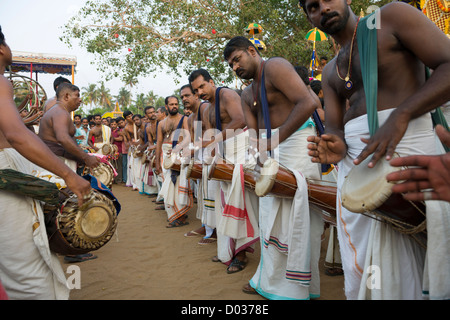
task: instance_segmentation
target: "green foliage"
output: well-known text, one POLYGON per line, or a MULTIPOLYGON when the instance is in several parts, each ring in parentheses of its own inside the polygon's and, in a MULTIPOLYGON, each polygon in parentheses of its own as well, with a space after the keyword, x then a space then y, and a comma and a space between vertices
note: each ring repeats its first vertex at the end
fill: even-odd
MULTIPOLYGON (((228 40, 237 35, 249 36, 245 31, 248 24, 255 22, 263 26, 263 33, 255 36, 266 43, 267 49, 261 54, 265 57, 282 56, 295 65, 309 65, 312 53, 313 43, 304 39, 306 34, 312 28, 297 0, 117 0, 101 1, 91 0, 66 24, 62 40, 69 45, 76 41, 89 52, 94 53, 97 68, 106 75, 106 81, 118 76, 127 84, 132 85, 136 83, 139 76, 147 76, 160 72, 171 72, 184 79, 195 69, 202 67, 208 69, 216 81, 228 83, 235 81, 235 77, 223 58, 223 49, 228 40)), ((329 40, 316 44, 316 55, 334 57, 333 42, 329 40)), ((390 0, 379 1, 357 0, 352 3, 353 12, 358 13, 372 4, 382 5, 390 0)))

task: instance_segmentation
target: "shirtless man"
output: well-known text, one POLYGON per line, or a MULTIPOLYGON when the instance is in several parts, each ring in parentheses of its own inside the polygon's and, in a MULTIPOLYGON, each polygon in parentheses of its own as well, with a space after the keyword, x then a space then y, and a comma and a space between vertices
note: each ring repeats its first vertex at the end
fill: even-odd
MULTIPOLYGON (((204 109, 202 120, 205 124, 207 132, 211 129, 215 129, 216 133, 209 139, 208 134, 204 134, 203 147, 210 149, 214 146, 213 154, 217 152, 222 152, 221 156, 228 161, 234 164, 243 164, 240 154, 231 154, 235 151, 228 152, 226 139, 229 139, 230 145, 234 145, 238 140, 230 139, 243 133, 245 125, 244 115, 241 105, 241 98, 237 92, 228 88, 217 88, 209 73, 205 69, 200 69, 192 72, 189 77, 189 81, 194 91, 201 99, 209 102, 209 106, 204 109), (217 146, 222 145, 224 151, 221 151, 217 146)), ((217 231, 218 237, 218 256, 214 259, 219 260, 228 265, 227 273, 233 273, 241 271, 246 267, 248 260, 246 254, 247 251, 252 251, 252 246, 254 242, 254 237, 245 237, 245 240, 239 239, 231 239, 222 232, 217 231)), ((249 199, 245 204, 239 203, 240 206, 245 207, 248 211, 253 213, 253 208, 249 199)), ((229 184, 224 185, 222 183, 218 186, 223 190, 228 190, 229 184)), ((213 205, 222 207, 220 202, 218 201, 213 205)), ((219 230, 221 226, 217 224, 216 229, 219 230)))
MULTIPOLYGON (((170 170, 164 170, 164 180, 160 194, 164 199, 164 203, 169 223, 166 228, 180 227, 188 224, 186 214, 192 206, 193 202, 192 192, 190 188, 189 180, 183 191, 180 187, 180 177, 170 170), (180 198, 187 193, 186 203, 181 203, 180 198), (168 203, 169 199, 173 199, 173 203, 168 203), (170 196, 170 192, 174 192, 174 196, 170 196)), ((189 139, 188 134, 188 130, 187 117, 182 115, 178 112, 179 108, 178 98, 175 96, 169 96, 164 99, 170 115, 160 122, 158 126, 157 136, 156 159, 162 159, 162 163, 165 158, 171 155, 173 144, 183 143, 184 139, 189 139)), ((160 161, 156 161, 155 172, 158 175, 163 172, 160 161)))
MULTIPOLYGON (((166 104, 168 111, 169 115, 161 121, 158 125, 157 141, 156 152, 156 159, 160 159, 163 153, 162 149, 163 143, 171 143, 178 125, 183 116, 179 112, 179 104, 177 96, 170 96, 166 98, 166 104)), ((157 160, 155 171, 158 175, 162 172, 161 167, 161 163, 157 160)), ((185 117, 182 124, 182 129, 188 130, 187 117, 185 117)), ((177 143, 179 143, 184 139, 181 135, 177 143)))
MULTIPOLYGON (((224 59, 240 78, 254 81, 240 94, 247 127, 258 135, 257 145, 260 155, 257 160, 263 165, 267 156, 267 150, 271 152, 271 157, 277 159, 280 164, 292 170, 300 171, 304 178, 320 179, 319 166, 311 163, 306 149, 308 136, 315 133, 314 124, 310 117, 320 103, 316 95, 308 89, 291 64, 283 58, 275 57, 265 61, 251 42, 246 37, 235 37, 228 42, 224 50, 224 59)), ((320 237, 323 231, 323 222, 319 213, 313 212, 311 206, 307 211, 307 191, 294 199, 298 201, 305 201, 302 210, 290 210, 296 207, 293 199, 288 199, 270 196, 259 198, 259 218, 261 249, 262 258, 255 274, 248 285, 243 288, 245 292, 252 293, 257 292, 268 298, 289 299, 307 299, 319 295, 320 289, 318 275, 318 261, 320 254, 320 237), (276 245, 264 244, 271 239, 284 239, 294 246, 302 241, 298 239, 289 239, 288 229, 295 224, 284 224, 288 221, 299 221, 301 216, 307 216, 308 224, 300 226, 308 233, 308 240, 310 245, 294 256, 287 252, 281 252, 276 245), (312 277, 308 282, 308 287, 299 285, 300 278, 299 274, 305 272, 298 269, 292 275, 297 281, 289 281, 284 275, 291 261, 296 261, 297 266, 305 263, 309 264, 307 273, 312 277), (274 234, 266 232, 272 224, 280 227, 274 234), (303 260, 307 249, 309 262, 303 260)))
POLYGON ((149 107, 144 108, 144 112, 148 120, 148 123, 145 128, 145 133, 147 138, 147 142, 144 148, 148 148, 150 150, 154 150, 156 147, 156 139, 157 119, 155 107, 151 106, 147 106, 149 107))
POLYGON ((71 119, 70 113, 78 109, 81 102, 78 87, 68 83, 63 83, 58 86, 56 94, 57 102, 49 109, 45 112, 40 122, 39 136, 52 150, 56 154, 68 160, 78 161, 88 167, 93 168, 97 167, 99 163, 98 159, 84 152, 76 143, 74 139, 75 127, 71 119))
MULTIPOLYGON (((48 246, 44 246, 45 256, 35 243, 34 237, 47 238, 43 219, 37 223, 37 212, 29 198, 12 194, 12 193, 0 191, 0 225, 2 229, 0 233, 0 260, 0 272, 1 284, 5 289, 9 299, 33 300, 46 299, 68 299, 69 292, 64 281, 55 280, 66 278, 56 255, 50 253, 48 246), (47 264, 51 261, 52 269, 47 264)), ((0 169, 16 169, 22 163, 29 161, 47 170, 64 179, 67 185, 78 197, 78 204, 82 206, 84 197, 88 195, 91 189, 89 182, 79 176, 67 166, 32 132, 26 128, 13 100, 14 91, 10 81, 4 76, 5 68, 12 63, 12 57, 11 50, 7 44, 0 27, 0 108, 2 116, 0 118, 0 169)))
POLYGON ((111 130, 109 125, 105 125, 103 120, 107 120, 106 118, 102 119, 101 115, 95 114, 93 118, 96 126, 89 131, 88 142, 89 146, 93 149, 98 153, 103 154, 101 147, 104 144, 111 144, 112 142, 111 130))
MULTIPOLYGON (((338 194, 348 172, 367 158, 368 170, 384 157, 390 161, 395 151, 402 156, 414 154, 437 154, 430 112, 450 99, 450 41, 422 12, 407 4, 396 2, 386 5, 364 20, 358 18, 349 7, 350 1, 336 0, 327 1, 317 0, 303 0, 299 2, 312 24, 333 37, 342 46, 339 55, 328 63, 323 70, 322 87, 324 95, 326 126, 322 138, 310 137, 309 153, 315 162, 328 163, 339 163, 338 180, 338 194), (361 56, 370 49, 377 50, 378 92, 363 87, 361 56), (366 97, 372 95, 376 96, 375 114, 380 122, 379 130, 371 130, 366 97), (358 38, 371 30, 376 32, 377 47, 367 45, 361 53, 360 44, 369 36, 358 38), (425 65, 434 71, 426 82, 425 65), (346 102, 348 98, 350 107, 347 111, 346 102)), ((434 250, 425 252, 410 238, 395 231, 387 225, 364 216, 356 214, 342 207, 339 211, 338 232, 345 278, 345 290, 348 299, 422 299, 422 291, 428 291, 432 298, 449 297, 449 291, 442 293, 440 283, 448 283, 449 274, 440 270, 449 270, 449 262, 440 260, 444 253, 434 250), (381 278, 386 280, 380 289, 370 289, 365 286, 367 276, 365 260, 381 269, 381 278), (391 282, 389 278, 394 269, 398 283, 409 284, 401 287, 391 282), (425 273, 422 263, 415 262, 426 258, 429 273, 425 273), (380 258, 390 254, 390 265, 383 266, 386 260, 380 258), (391 239, 388 245, 376 239, 391 239), (422 282, 431 284, 429 288, 422 287, 422 282), (368 256, 374 249, 380 254, 368 256)), ((427 201, 427 227, 438 225, 441 231, 428 230, 428 242, 440 236, 444 238, 435 241, 447 243, 448 225, 442 224, 443 204, 437 201, 427 201)), ((444 252, 448 252, 448 247, 443 246, 444 252)))
MULTIPOLYGON (((55 92, 56 93, 58 86, 62 83, 71 83, 69 80, 61 76, 58 76, 54 81, 53 85, 55 92)), ((57 98, 58 97, 54 96, 46 101, 44 105, 44 110, 43 108, 44 113, 48 110, 54 105, 56 104, 57 98)))
POLYGON ((200 99, 208 101, 210 105, 209 107, 204 109, 202 119, 205 123, 207 129, 216 129, 221 132, 216 135, 211 137, 209 141, 207 136, 203 142, 203 147, 206 147, 210 144, 216 144, 221 141, 224 141, 234 135, 235 130, 244 128, 245 126, 244 116, 240 104, 240 97, 235 91, 228 88, 222 88, 219 94, 220 114, 218 118, 221 124, 221 128, 216 128, 216 112, 215 108, 216 100, 216 92, 217 88, 213 80, 207 71, 203 69, 199 69, 192 72, 189 77, 189 81, 195 93, 200 99))

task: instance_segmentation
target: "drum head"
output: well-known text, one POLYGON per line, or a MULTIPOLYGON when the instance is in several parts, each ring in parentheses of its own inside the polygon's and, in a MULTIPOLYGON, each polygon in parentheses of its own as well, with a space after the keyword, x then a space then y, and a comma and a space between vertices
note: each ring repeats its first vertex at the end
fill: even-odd
POLYGON ((104 144, 102 147, 102 153, 105 155, 110 155, 112 152, 112 148, 110 144, 104 144))
POLYGON ((95 177, 106 186, 109 187, 111 186, 114 178, 113 172, 111 167, 108 165, 104 163, 100 163, 98 167, 94 168, 92 171, 92 175, 95 177))
POLYGON ((278 162, 271 158, 268 158, 265 162, 261 170, 259 178, 255 181, 255 192, 257 196, 262 197, 267 195, 272 189, 275 182, 275 178, 278 172, 279 166, 278 162))
POLYGON ((110 209, 105 204, 101 203, 96 203, 83 212, 79 219, 80 235, 89 240, 95 240, 100 238, 104 236, 110 229, 113 222, 113 218, 111 214, 110 209))
POLYGON ((389 198, 392 193, 391 189, 393 184, 386 180, 386 175, 391 172, 402 169, 390 166, 389 162, 381 158, 373 168, 368 168, 367 166, 371 159, 371 155, 361 163, 351 169, 349 173, 345 178, 344 182, 341 189, 341 200, 344 207, 350 211, 358 213, 362 213, 374 210, 380 206, 389 198))
POLYGON ((112 200, 96 190, 92 190, 87 201, 80 207, 78 207, 76 197, 68 198, 63 205, 63 209, 57 218, 59 227, 64 237, 71 247, 84 250, 97 250, 108 242, 113 235, 117 227, 117 211, 112 200))
POLYGON ((163 166, 165 170, 171 169, 171 168, 175 162, 176 155, 172 154, 170 156, 166 157, 163 161, 163 166))

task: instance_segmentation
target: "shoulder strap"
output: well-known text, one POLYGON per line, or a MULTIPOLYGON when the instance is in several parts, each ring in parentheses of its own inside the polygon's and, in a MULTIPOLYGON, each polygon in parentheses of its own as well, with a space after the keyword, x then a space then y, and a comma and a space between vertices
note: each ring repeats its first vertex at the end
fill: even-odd
POLYGON ((174 138, 172 142, 172 148, 175 148, 176 144, 177 146, 179 136, 180 134, 180 130, 178 129, 181 129, 185 116, 183 115, 178 124, 176 129, 174 138))
POLYGON ((373 136, 378 129, 379 125, 378 121, 377 108, 378 78, 377 44, 377 28, 368 28, 367 21, 375 12, 363 18, 361 18, 358 24, 357 35, 357 41, 359 53, 362 77, 366 100, 366 106, 370 136, 373 136))
POLYGON ((223 87, 220 87, 216 89, 215 96, 215 115, 216 129, 219 129, 217 130, 222 131, 222 126, 220 116, 220 92, 223 87))

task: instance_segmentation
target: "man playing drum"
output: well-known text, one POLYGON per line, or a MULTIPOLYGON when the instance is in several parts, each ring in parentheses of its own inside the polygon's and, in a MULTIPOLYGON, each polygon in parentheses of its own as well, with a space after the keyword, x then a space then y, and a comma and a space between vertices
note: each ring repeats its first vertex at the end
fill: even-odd
MULTIPOLYGON (((64 272, 56 255, 50 252, 41 206, 33 199, 8 192, 0 191, 0 257, 0 281, 10 299, 68 299, 69 293, 64 272)), ((67 166, 55 155, 49 149, 36 135, 26 128, 18 112, 13 99, 13 89, 9 80, 3 76, 6 66, 11 65, 12 61, 11 51, 0 28, 0 107, 2 114, 0 118, 0 169, 11 169, 29 174, 39 166, 63 178, 70 189, 77 195, 79 205, 83 204, 83 198, 88 195, 91 189, 89 182, 79 176, 67 166)))
MULTIPOLYGON (((345 178, 353 170, 366 170, 366 176, 378 162, 389 161, 395 152, 402 156, 414 154, 439 154, 430 112, 450 99, 450 42, 441 31, 416 8, 400 2, 390 3, 361 20, 351 10, 348 2, 341 0, 302 0, 300 3, 312 24, 332 36, 341 46, 341 51, 323 70, 322 85, 326 107, 325 112, 326 125, 325 134, 320 137, 310 137, 309 153, 315 162, 326 163, 338 163, 337 201, 338 215, 338 231, 345 277, 345 291, 348 299, 421 299, 422 293, 428 291, 431 298, 449 298, 450 294, 448 290, 450 263, 448 259, 448 220, 442 215, 445 209, 443 202, 431 201, 426 202, 428 236, 427 251, 414 242, 413 238, 396 231, 389 225, 366 216, 352 212, 341 206, 341 192, 345 178), (426 81, 425 65, 434 70, 430 78, 426 81), (370 163, 362 167, 354 167, 367 158, 370 163), (368 74, 375 78, 371 87, 368 74), (347 111, 345 102, 348 98, 350 107, 347 111), (363 44, 373 38, 373 43, 363 44), (371 275, 375 267, 376 274, 371 275), (380 127, 377 131, 377 120, 380 127)), ((385 180, 385 175, 378 178, 385 180)))
POLYGON ((98 167, 99 161, 96 157, 90 155, 82 150, 76 143, 74 139, 75 129, 69 113, 75 111, 79 106, 81 102, 78 87, 69 83, 63 83, 58 86, 56 94, 57 101, 56 104, 46 111, 40 122, 39 136, 44 142, 55 154, 59 156, 75 171, 77 170, 76 161, 80 162, 90 168, 98 167))
POLYGON ((95 123, 95 127, 90 130, 88 137, 88 143, 91 148, 95 150, 96 153, 103 155, 102 146, 105 144, 112 144, 111 133, 111 128, 108 126, 102 123, 102 118, 100 114, 96 114, 93 119, 95 123))
MULTIPOLYGON (((272 157, 278 158, 280 164, 292 170, 301 172, 304 177, 319 179, 321 175, 318 164, 312 164, 307 153, 307 136, 315 133, 314 124, 310 117, 320 102, 307 88, 290 63, 283 58, 274 58, 264 61, 252 43, 244 37, 236 37, 228 42, 224 51, 224 58, 240 78, 253 80, 252 84, 245 88, 241 96, 242 106, 248 128, 261 135, 257 145, 262 165, 267 158, 265 150, 272 151, 272 157), (271 140, 272 129, 276 129, 271 140)), ((320 292, 318 262, 320 251, 320 243, 323 226, 320 212, 309 212, 308 197, 305 189, 300 198, 294 200, 268 196, 259 199, 259 216, 261 247, 261 259, 257 270, 249 284, 244 287, 244 292, 257 292, 270 299, 307 299, 318 296, 320 292), (301 227, 309 235, 304 248, 300 248, 302 240, 294 240, 293 235, 300 233, 294 227, 301 227), (305 206, 302 210, 295 210, 294 204, 303 201, 305 206), (304 222, 299 224, 288 224, 289 219, 304 222)))
MULTIPOLYGON (((247 138, 247 132, 244 132, 245 123, 239 96, 234 90, 222 87, 216 87, 214 82, 209 73, 203 69, 199 69, 192 72, 189 77, 189 81, 194 91, 201 99, 209 102, 209 106, 203 111, 202 120, 205 124, 206 131, 203 135, 203 147, 206 147, 203 166, 207 169, 215 164, 207 165, 208 157, 216 155, 216 162, 224 159, 228 162, 235 164, 237 168, 245 162, 245 149, 236 152, 237 138, 241 141, 241 146, 245 147, 245 142, 247 138)), ((235 203, 228 202, 231 195, 231 183, 222 181, 218 182, 209 180, 203 187, 203 192, 213 193, 215 189, 216 195, 208 195, 205 199, 214 199, 214 205, 216 218, 215 222, 218 244, 218 254, 216 259, 227 265, 227 273, 233 273, 243 270, 247 264, 246 252, 253 252, 253 246, 258 237, 257 209, 258 211, 257 198, 241 189, 234 192, 239 194, 243 194, 246 201, 240 200, 240 196, 233 199, 238 199, 235 203), (245 219, 241 216, 237 217, 236 213, 247 212, 245 219), (239 225, 230 224, 229 221, 235 221, 239 225), (238 233, 238 229, 248 231, 238 233), (223 195, 224 201, 220 201, 223 195)), ((203 169, 202 180, 208 179, 208 171, 203 169)), ((242 178, 237 170, 236 180, 242 178)))
MULTIPOLYGON (((161 187, 160 195, 164 198, 164 204, 169 223, 167 228, 180 227, 189 224, 186 220, 187 218, 187 213, 193 204, 193 197, 189 179, 184 179, 180 172, 178 173, 170 169, 162 169, 160 160, 156 164, 155 172, 158 176, 162 172, 164 177, 164 181, 161 187)), ((162 158, 163 164, 171 155, 172 149, 179 143, 186 139, 190 139, 188 130, 187 118, 178 112, 179 104, 177 96, 168 96, 165 101, 170 115, 159 123, 157 131, 157 136, 156 159, 162 158)))

